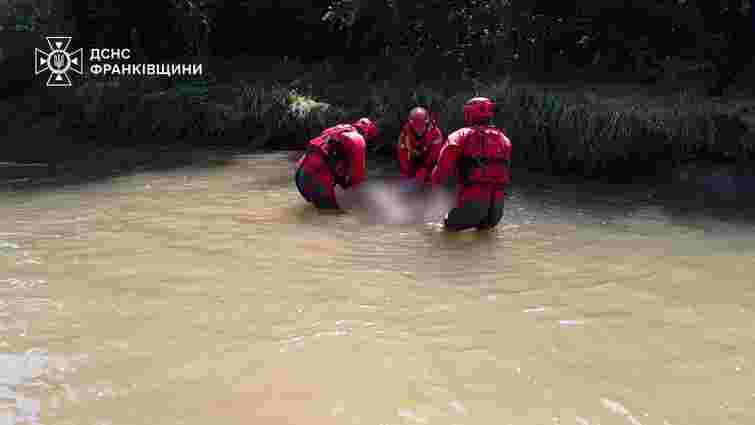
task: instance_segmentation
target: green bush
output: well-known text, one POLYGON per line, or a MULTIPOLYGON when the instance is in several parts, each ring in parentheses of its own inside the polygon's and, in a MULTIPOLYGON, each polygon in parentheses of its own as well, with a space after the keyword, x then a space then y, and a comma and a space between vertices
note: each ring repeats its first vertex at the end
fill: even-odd
POLYGON ((202 82, 184 82, 167 89, 158 90, 154 85, 125 80, 109 81, 90 81, 77 88, 75 95, 67 99, 60 107, 60 121, 61 131, 72 133, 84 133, 91 137, 100 137, 111 142, 131 144, 140 142, 155 143, 177 140, 204 143, 247 144, 253 147, 268 147, 272 144, 290 147, 301 145, 302 140, 314 136, 327 126, 343 118, 344 112, 340 109, 299 94, 278 84, 269 84, 240 82, 231 89, 233 95, 230 100, 214 101, 211 87, 202 82))
POLYGON ((399 125, 405 119, 407 110, 416 103, 420 93, 433 99, 433 109, 441 114, 441 125, 446 134, 463 126, 462 106, 471 96, 482 95, 493 98, 498 106, 496 122, 508 135, 514 145, 514 160, 521 166, 556 173, 572 173, 590 176, 623 174, 630 179, 635 173, 653 172, 658 167, 669 163, 678 164, 704 156, 723 160, 752 158, 753 144, 746 125, 737 117, 714 105, 692 100, 683 96, 668 105, 653 107, 637 103, 629 106, 615 103, 594 96, 566 95, 514 84, 508 80, 501 83, 475 86, 444 98, 441 92, 428 87, 422 87, 412 90, 384 87, 373 89, 360 106, 361 112, 378 118, 388 139, 397 137, 399 125))
POLYGON ((183 82, 167 87, 147 81, 86 82, 61 112, 63 130, 88 132, 125 143, 166 143, 171 140, 194 140, 200 143, 240 144, 255 148, 298 148, 328 126, 367 115, 378 122, 384 143, 394 144, 409 109, 421 103, 438 113, 445 135, 462 126, 462 106, 467 99, 476 95, 490 96, 498 105, 496 123, 511 137, 517 166, 540 169, 555 173, 573 173, 592 176, 619 174, 629 177, 637 173, 651 172, 659 165, 689 161, 704 155, 722 158, 752 158, 753 146, 746 127, 739 118, 711 103, 704 102, 684 93, 660 105, 636 100, 628 103, 587 93, 545 90, 532 85, 517 84, 508 79, 491 85, 478 82, 430 82, 417 86, 388 81, 366 84, 362 81, 342 81, 323 86, 312 82, 332 80, 332 68, 324 65, 289 83, 257 79, 225 85, 203 81, 183 82))

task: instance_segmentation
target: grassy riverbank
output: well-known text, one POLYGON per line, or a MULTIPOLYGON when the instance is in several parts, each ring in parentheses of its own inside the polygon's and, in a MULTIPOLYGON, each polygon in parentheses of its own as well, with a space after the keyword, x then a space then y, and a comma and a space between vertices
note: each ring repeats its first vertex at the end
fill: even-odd
MULTIPOLYGON (((140 79, 104 81, 100 79, 78 80, 74 89, 41 90, 17 103, 1 105, 11 118, 6 124, 10 142, 2 160, 46 162, 64 159, 83 143, 126 146, 145 145, 168 146, 177 143, 202 146, 227 145, 249 149, 272 148, 297 148, 323 128, 339 121, 365 115, 378 119, 385 142, 392 144, 408 109, 419 101, 429 102, 440 115, 445 132, 462 126, 461 106, 468 97, 477 94, 493 97, 500 106, 497 121, 515 143, 516 166, 585 176, 628 175, 653 172, 658 165, 680 164, 701 158, 738 161, 755 159, 755 140, 746 120, 755 112, 755 101, 745 99, 721 101, 704 98, 688 88, 657 95, 637 86, 554 84, 536 84, 520 78, 504 77, 497 81, 424 81, 417 85, 407 73, 398 73, 390 82, 349 78, 326 64, 311 66, 290 63, 260 64, 244 66, 237 63, 208 65, 211 75, 183 82, 140 79)), ((382 150, 388 156, 391 149, 382 150)))

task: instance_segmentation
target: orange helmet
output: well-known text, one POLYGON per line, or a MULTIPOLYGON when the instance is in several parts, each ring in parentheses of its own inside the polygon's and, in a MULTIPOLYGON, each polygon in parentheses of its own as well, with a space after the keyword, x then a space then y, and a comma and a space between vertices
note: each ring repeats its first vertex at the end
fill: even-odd
POLYGON ((495 105, 491 99, 484 97, 476 97, 467 101, 463 107, 465 124, 469 125, 487 121, 493 118, 495 113, 495 105))
POLYGON ((368 118, 361 118, 352 124, 352 125, 358 129, 365 139, 365 141, 369 141, 376 138, 378 134, 378 129, 374 122, 368 118))
POLYGON ((408 122, 410 126, 417 135, 423 135, 425 131, 426 131, 430 124, 430 115, 428 111, 423 107, 415 107, 409 112, 408 122))

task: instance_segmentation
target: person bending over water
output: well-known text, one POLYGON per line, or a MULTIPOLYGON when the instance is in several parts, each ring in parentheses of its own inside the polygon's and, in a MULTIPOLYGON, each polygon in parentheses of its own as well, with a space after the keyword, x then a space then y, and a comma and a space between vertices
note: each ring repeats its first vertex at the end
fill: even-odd
POLYGON ((316 207, 322 209, 340 209, 335 194, 335 186, 338 185, 345 189, 356 187, 366 179, 366 147, 368 142, 374 140, 378 134, 377 126, 368 118, 362 118, 351 124, 340 124, 326 129, 318 136, 308 142, 306 152, 298 161, 295 176, 295 183, 301 195, 316 207))

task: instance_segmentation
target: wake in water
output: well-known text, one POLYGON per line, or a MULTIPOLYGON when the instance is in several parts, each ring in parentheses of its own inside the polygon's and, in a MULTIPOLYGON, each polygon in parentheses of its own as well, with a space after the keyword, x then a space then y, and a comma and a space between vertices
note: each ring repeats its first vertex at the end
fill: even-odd
POLYGON ((355 213, 372 221, 384 224, 416 224, 441 221, 447 212, 454 206, 455 200, 453 194, 447 189, 443 187, 419 187, 412 182, 401 179, 387 179, 378 181, 370 181, 353 190, 344 191, 336 190, 339 202, 343 209, 351 213, 355 213))

